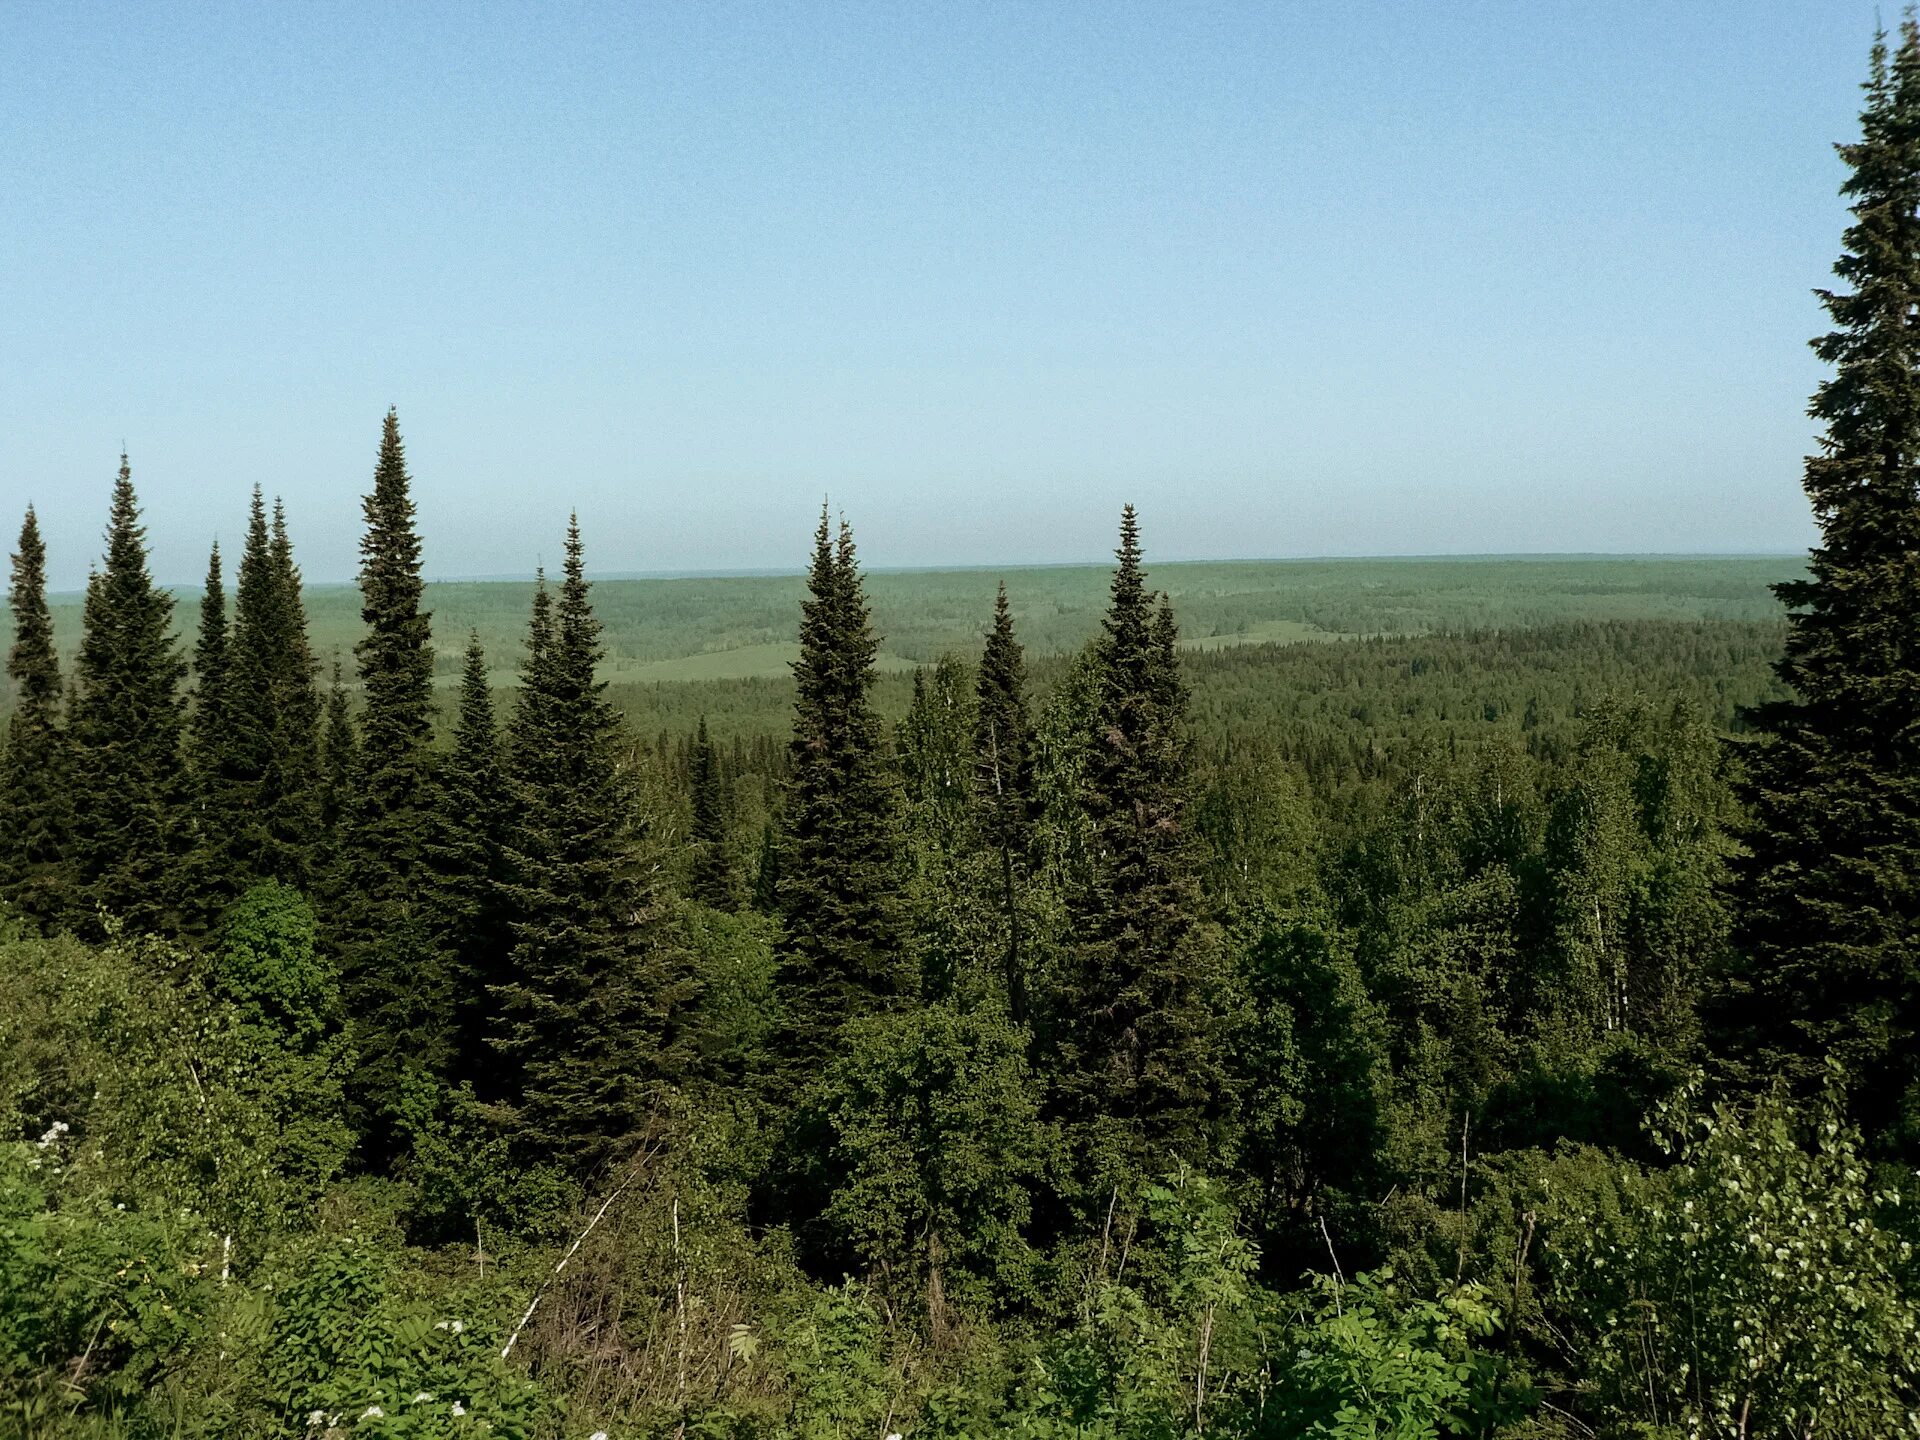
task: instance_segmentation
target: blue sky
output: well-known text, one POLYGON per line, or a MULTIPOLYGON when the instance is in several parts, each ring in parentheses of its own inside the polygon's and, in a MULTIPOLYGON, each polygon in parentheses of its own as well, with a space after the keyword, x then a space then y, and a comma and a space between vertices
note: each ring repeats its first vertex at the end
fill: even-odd
POLYGON ((1142 506, 1150 558, 1610 550, 1793 550, 1812 537, 1797 479, 1819 367, 1806 348, 1844 221, 1833 142, 1851 135, 1876 12, 1870 4, 998 4, 9 6, 0 25, 0 525, 35 501, 64 587, 85 577, 122 440, 130 447, 161 577, 196 579, 211 538, 238 539, 252 483, 283 495, 309 579, 348 579, 382 413, 400 407, 433 575, 521 573, 556 557, 568 507, 577 506, 601 571, 797 566, 828 491, 876 566, 1098 559, 1123 500, 1142 506))

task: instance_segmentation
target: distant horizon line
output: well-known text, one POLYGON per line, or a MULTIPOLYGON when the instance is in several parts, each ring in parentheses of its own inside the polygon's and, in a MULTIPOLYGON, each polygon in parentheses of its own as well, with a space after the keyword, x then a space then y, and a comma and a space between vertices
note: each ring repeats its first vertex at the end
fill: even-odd
MULTIPOLYGON (((1380 562, 1418 564, 1479 561, 1506 562, 1639 560, 1662 561, 1755 559, 1803 560, 1805 550, 1544 551, 1442 552, 1411 554, 1330 554, 1286 556, 1196 557, 1147 562, 1146 570, 1213 565, 1266 565, 1380 562)), ((867 575, 997 573, 1111 568, 1111 559, 994 563, 962 563, 919 565, 862 565, 867 575)), ((589 571, 590 581, 794 578, 806 575, 806 566, 589 571)), ((476 584, 533 584, 533 573, 495 573, 423 576, 427 585, 476 584)), ((303 580, 303 589, 351 588, 357 579, 303 580)), ((177 592, 199 593, 203 580, 161 582, 161 588, 177 592)), ((84 596, 84 589, 49 590, 49 600, 84 596)))

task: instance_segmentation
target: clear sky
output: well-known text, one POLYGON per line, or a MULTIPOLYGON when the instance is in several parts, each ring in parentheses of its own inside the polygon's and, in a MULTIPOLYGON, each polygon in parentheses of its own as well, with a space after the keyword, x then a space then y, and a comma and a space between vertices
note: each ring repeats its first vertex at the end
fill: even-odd
POLYGON ((824 492, 847 513, 873 566, 1098 559, 1124 499, 1142 506, 1149 558, 1525 551, 1794 550, 1812 537, 1797 479, 1818 365, 1806 348, 1844 220, 1833 141, 1852 135, 1876 10, 1870 3, 1118 3, 261 4, 0 6, 0 528, 33 499, 49 537, 55 586, 79 585, 98 543, 120 444, 129 446, 162 579, 197 580, 210 538, 238 539, 251 484, 283 494, 308 579, 348 579, 383 412, 400 407, 433 576, 521 573, 556 559, 568 507, 577 506, 599 571, 798 566, 824 492))

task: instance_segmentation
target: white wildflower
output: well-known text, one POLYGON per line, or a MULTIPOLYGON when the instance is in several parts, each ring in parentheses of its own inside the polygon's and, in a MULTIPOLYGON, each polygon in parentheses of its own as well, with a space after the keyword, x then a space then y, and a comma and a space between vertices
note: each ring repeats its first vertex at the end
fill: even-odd
POLYGON ((317 1409, 310 1412, 308 1419, 309 1427, 318 1427, 324 1423, 327 1417, 325 1411, 317 1409))
POLYGON ((359 1418, 363 1419, 384 1417, 384 1411, 379 1405, 370 1405, 362 1414, 359 1418))
POLYGON ((435 1324, 435 1329, 444 1331, 449 1328, 449 1322, 444 1320, 435 1324))
POLYGON ((459 1334, 463 1332, 465 1328, 463 1321, 456 1319, 450 1322, 451 1333, 455 1334, 459 1334))
POLYGON ((417 1404, 428 1403, 432 1402, 435 1397, 429 1392, 422 1391, 416 1393, 412 1399, 411 1403, 417 1404))
POLYGON ((44 1150, 56 1142, 71 1129, 67 1122, 57 1120, 38 1138, 37 1147, 44 1150))
POLYGON ((452 1403, 451 1410, 451 1414, 456 1417, 464 1416, 467 1412, 463 1404, 457 1400, 452 1403))
POLYGON ((595 1431, 587 1440, 610 1440, 606 1431, 595 1431))

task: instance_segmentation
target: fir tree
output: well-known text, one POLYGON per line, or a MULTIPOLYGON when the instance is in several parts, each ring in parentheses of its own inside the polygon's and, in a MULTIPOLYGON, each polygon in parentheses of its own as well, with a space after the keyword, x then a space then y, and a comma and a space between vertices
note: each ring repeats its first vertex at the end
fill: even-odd
POLYGON ((1023 1023, 1027 1013, 1026 981, 1021 946, 1018 888, 1031 833, 1033 733, 1027 701, 1024 652, 1016 637, 1004 582, 998 588, 993 619, 977 674, 973 745, 981 833, 985 843, 995 854, 1001 870, 1001 899, 1009 931, 1003 981, 1011 1019, 1023 1023))
POLYGON ((6 667, 13 686, 13 710, 8 720, 6 748, 0 764, 0 891, 10 907, 44 925, 56 924, 71 908, 69 758, 61 714, 62 686, 46 594, 45 551, 34 509, 28 506, 12 561, 8 599, 15 632, 6 667))
POLYGON ((1846 288, 1820 295, 1835 325, 1813 348, 1835 371, 1816 391, 1810 412, 1826 425, 1819 452, 1806 461, 1804 484, 1822 533, 1804 579, 1775 588, 1789 610, 1786 649, 1777 671, 1792 697, 1760 708, 1752 717, 1763 738, 1748 751, 1749 854, 1739 865, 1742 893, 1737 945, 1744 958, 1728 1017, 1756 1078, 1786 1073, 1812 1086, 1829 1054, 1846 1065, 1863 1126, 1908 1160, 1920 1155, 1920 494, 1920 341, 1913 317, 1920 300, 1920 31, 1910 16, 1890 57, 1883 36, 1875 43, 1859 141, 1841 146, 1853 219, 1836 272, 1846 288))
POLYGON ((1144 581, 1136 518, 1130 505, 1124 512, 1110 603, 1097 647, 1097 686, 1081 800, 1092 832, 1089 873, 1070 900, 1075 931, 1049 1012, 1056 1106, 1067 1121, 1093 1125, 1107 1154, 1096 1165, 1130 1152, 1133 1163, 1162 1164, 1168 1151, 1192 1162, 1204 1156, 1222 1096, 1214 946, 1196 924, 1200 903, 1195 846, 1188 822, 1184 689, 1179 675, 1170 610, 1156 607, 1144 581))
POLYGON ((485 1087, 493 1053, 487 1042, 493 1007, 492 990, 507 981, 507 938, 500 887, 507 812, 496 722, 483 647, 475 631, 466 652, 451 749, 438 771, 436 801, 424 853, 429 876, 430 927, 450 983, 458 1026, 457 1076, 485 1087))
POLYGON ((693 851, 690 890, 693 899, 716 909, 731 910, 735 904, 732 873, 727 851, 728 831, 726 799, 717 756, 710 738, 704 715, 699 722, 691 758, 692 825, 691 840, 693 851))
POLYGON ((876 646, 850 532, 843 521, 836 539, 823 508, 808 580, 809 598, 802 603, 801 656, 795 663, 796 705, 785 823, 777 879, 779 907, 787 931, 782 973, 789 1059, 805 1062, 831 1046, 836 1028, 851 1016, 892 1005, 910 988, 895 900, 899 879, 897 803, 884 752, 880 726, 869 700, 876 646))
POLYGON ((455 1040, 449 991, 423 912, 420 859, 432 806, 432 656, 428 613, 422 610, 421 551, 397 414, 391 409, 385 419, 372 490, 365 498, 360 584, 365 635, 355 648, 363 700, 358 729, 358 761, 352 793, 340 824, 333 938, 354 1027, 360 1068, 352 1091, 363 1108, 391 1105, 403 1067, 443 1071, 455 1040))
POLYGON ((527 667, 513 729, 513 815, 504 854, 513 945, 508 978, 494 991, 500 1018, 495 1044, 513 1070, 508 1101, 516 1143, 528 1158, 558 1160, 582 1174, 617 1149, 680 1074, 687 1054, 683 1023, 692 990, 685 955, 672 936, 646 860, 647 833, 625 763, 623 723, 594 674, 602 652, 577 522, 568 531, 563 583, 549 612, 544 585, 536 593, 527 667))
POLYGON ((127 460, 123 454, 113 493, 104 566, 89 579, 72 719, 74 847, 80 893, 88 907, 115 916, 137 931, 162 931, 173 924, 183 826, 182 707, 179 685, 187 669, 171 634, 172 597, 153 583, 148 570, 144 530, 127 460))

